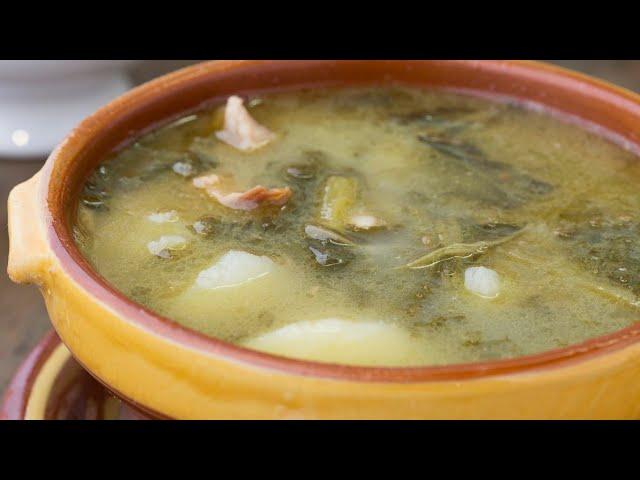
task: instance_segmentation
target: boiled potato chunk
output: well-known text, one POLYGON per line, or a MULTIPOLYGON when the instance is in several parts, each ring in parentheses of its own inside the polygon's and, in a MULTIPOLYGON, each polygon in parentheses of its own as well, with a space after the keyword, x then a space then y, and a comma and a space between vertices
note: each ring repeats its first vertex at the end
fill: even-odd
POLYGON ((265 256, 259 256, 243 251, 231 250, 225 254, 213 265, 209 268, 200 272, 196 280, 195 288, 208 289, 237 286, 270 274, 275 268, 274 262, 269 258, 265 256))
POLYGON ((497 272, 491 269, 481 266, 476 267, 471 267, 466 269, 464 279, 465 287, 471 292, 484 298, 493 298, 497 297, 500 291, 500 278, 497 272))
POLYGON ((229 250, 197 274, 190 286, 174 298, 168 298, 163 307, 172 315, 179 315, 189 311, 188 317, 183 323, 189 327, 194 328, 227 340, 248 335, 271 317, 273 311, 286 311, 291 295, 299 294, 296 289, 299 281, 295 274, 266 257, 239 250, 229 250))
POLYGON ((424 344, 401 327, 380 321, 354 321, 335 318, 325 318, 318 320, 301 321, 280 328, 244 342, 244 346, 265 352, 284 356, 308 360, 356 365, 416 365, 430 361, 424 344))

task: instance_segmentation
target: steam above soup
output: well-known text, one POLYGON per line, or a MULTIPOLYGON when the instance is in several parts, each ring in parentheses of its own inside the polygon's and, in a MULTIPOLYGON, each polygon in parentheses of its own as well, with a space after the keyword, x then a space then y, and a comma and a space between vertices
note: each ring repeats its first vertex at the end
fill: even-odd
POLYGON ((185 117, 145 136, 104 161, 87 181, 80 198, 74 232, 77 245, 99 274, 126 296, 187 327, 236 344, 284 356, 336 363, 395 366, 448 364, 514 357, 562 347, 629 326, 640 318, 640 194, 640 163, 631 153, 581 129, 542 114, 465 95, 403 87, 369 87, 352 89, 328 88, 268 95, 244 100, 234 95, 220 106, 185 117))

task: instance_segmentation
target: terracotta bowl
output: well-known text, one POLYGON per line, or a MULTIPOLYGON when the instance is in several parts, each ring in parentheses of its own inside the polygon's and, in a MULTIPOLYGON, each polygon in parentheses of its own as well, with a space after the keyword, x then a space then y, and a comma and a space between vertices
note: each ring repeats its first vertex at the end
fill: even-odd
POLYGON ((462 90, 530 102, 601 133, 628 148, 640 151, 640 96, 577 73, 534 62, 498 61, 226 61, 201 64, 170 74, 125 94, 86 119, 58 146, 39 173, 10 192, 9 205, 10 254, 8 272, 14 281, 39 285, 55 329, 77 361, 111 390, 154 415, 178 418, 632 418, 640 415, 640 324, 570 347, 507 360, 436 367, 394 368, 367 368, 299 361, 252 351, 205 336, 157 315, 121 295, 89 267, 73 243, 69 223, 80 188, 91 169, 111 151, 156 126, 227 95, 314 85, 399 82, 421 86, 462 90))

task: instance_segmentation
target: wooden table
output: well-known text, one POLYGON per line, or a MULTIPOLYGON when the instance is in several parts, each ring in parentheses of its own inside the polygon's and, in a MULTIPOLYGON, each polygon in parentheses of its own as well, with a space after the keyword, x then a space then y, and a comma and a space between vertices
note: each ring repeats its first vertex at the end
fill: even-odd
MULTIPOLYGON (((2 317, 0 321, 0 392, 4 388, 22 359, 50 327, 43 301, 36 287, 14 285, 3 271, 0 275, 0 310, 2 317)), ((640 92, 640 61, 555 61, 555 63, 591 74, 640 92)), ((42 165, 42 161, 30 162, 20 162, 8 160, 0 160, 0 216, 5 234, 0 236, 0 256, 6 260, 8 251, 6 199, 11 188, 16 184, 32 176, 42 165)), ((147 61, 133 72, 134 82, 140 83, 161 74, 193 62, 185 61, 147 61)))

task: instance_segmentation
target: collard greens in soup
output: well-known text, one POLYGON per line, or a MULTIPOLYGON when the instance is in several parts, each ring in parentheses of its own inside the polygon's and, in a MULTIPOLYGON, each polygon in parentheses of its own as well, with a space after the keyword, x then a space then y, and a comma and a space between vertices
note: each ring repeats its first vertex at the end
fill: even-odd
POLYGON ((244 99, 233 95, 225 104, 184 118, 147 135, 104 161, 85 183, 74 228, 77 244, 96 270, 121 292, 152 310, 200 332, 247 347, 296 358, 361 365, 437 365, 516 357, 573 344, 632 325, 640 315, 640 164, 632 154, 595 135, 541 113, 460 94, 401 87, 368 87, 352 89, 315 89, 244 99))

